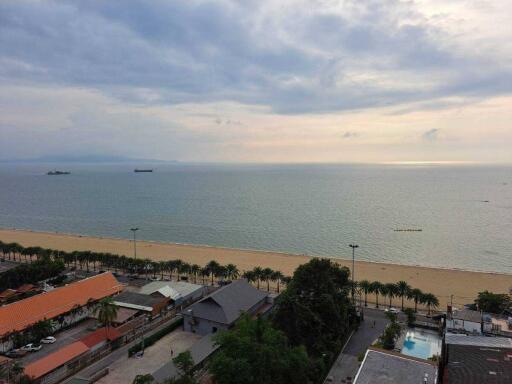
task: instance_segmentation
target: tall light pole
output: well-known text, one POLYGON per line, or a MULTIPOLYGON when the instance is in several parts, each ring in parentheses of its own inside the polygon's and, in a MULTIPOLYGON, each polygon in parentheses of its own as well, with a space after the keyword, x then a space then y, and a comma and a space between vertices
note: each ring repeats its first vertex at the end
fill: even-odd
POLYGON ((359 247, 357 244, 349 244, 349 248, 350 246, 352 249, 352 297, 354 304, 355 302, 355 249, 359 247))
POLYGON ((129 229, 133 232, 134 251, 134 256, 135 260, 137 258, 136 247, 136 231, 137 231, 140 229, 137 227, 129 229))

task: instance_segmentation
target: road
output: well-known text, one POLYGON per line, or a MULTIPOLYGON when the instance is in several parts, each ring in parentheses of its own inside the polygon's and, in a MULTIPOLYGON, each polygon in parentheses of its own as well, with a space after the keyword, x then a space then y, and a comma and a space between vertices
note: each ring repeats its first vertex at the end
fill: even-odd
POLYGON ((365 352, 370 345, 381 335, 384 329, 389 322, 383 311, 374 309, 366 308, 364 312, 365 319, 360 325, 357 331, 355 331, 343 350, 332 367, 327 377, 333 377, 332 382, 338 384, 352 381, 343 381, 350 377, 353 381, 359 366, 358 355, 365 352))

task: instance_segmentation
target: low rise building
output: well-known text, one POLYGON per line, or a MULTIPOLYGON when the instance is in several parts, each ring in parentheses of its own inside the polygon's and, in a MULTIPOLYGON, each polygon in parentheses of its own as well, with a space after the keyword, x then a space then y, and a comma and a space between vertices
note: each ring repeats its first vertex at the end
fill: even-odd
POLYGON ((448 310, 447 314, 446 323, 446 327, 448 331, 453 332, 459 332, 473 334, 482 334, 482 316, 481 312, 467 309, 461 310, 448 310))
POLYGON ((354 384, 394 384, 403 383, 434 384, 438 383, 438 366, 433 362, 412 357, 393 352, 372 347, 370 347, 366 352, 363 360, 354 380, 354 384))
POLYGON ((158 315, 164 310, 165 310, 169 302, 168 298, 160 296, 161 297, 156 297, 148 295, 132 292, 126 291, 114 297, 114 304, 121 307, 137 310, 145 313, 153 317, 158 315))
POLYGON ((512 339, 501 337, 471 336, 447 333, 445 336, 445 342, 443 354, 443 383, 456 384, 484 384, 488 383, 497 384, 501 384, 512 383, 512 339))
POLYGON ((68 326, 90 316, 97 301, 120 292, 123 287, 109 271, 53 290, 49 292, 39 294, 0 307, 0 351, 9 351, 12 347, 12 336, 19 332, 23 332, 39 321, 46 320, 53 320, 54 331, 68 326))
POLYGON ((268 293, 259 290, 255 288, 246 281, 242 279, 233 282, 220 288, 211 294, 192 305, 183 311, 184 323, 184 330, 204 335, 231 328, 242 313, 255 314, 270 308, 271 305, 268 293))
POLYGON ((173 304, 177 306, 182 305, 186 305, 200 299, 207 293, 207 289, 204 286, 183 281, 155 281, 145 285, 140 289, 139 293, 154 296, 159 295, 170 299, 173 304))
POLYGON ((512 337, 512 316, 506 316, 487 313, 483 313, 483 332, 486 334, 496 335, 497 336, 512 337))
POLYGON ((38 360, 29 364, 25 367, 24 372, 35 384, 44 384, 57 383, 71 374, 81 365, 81 361, 89 351, 89 349, 82 341, 77 341, 62 348, 38 360))

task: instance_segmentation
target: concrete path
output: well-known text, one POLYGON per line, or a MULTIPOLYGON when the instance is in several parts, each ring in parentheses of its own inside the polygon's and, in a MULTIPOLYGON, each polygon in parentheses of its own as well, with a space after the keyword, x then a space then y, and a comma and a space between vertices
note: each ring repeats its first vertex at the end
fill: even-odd
POLYGON ((360 325, 359 329, 355 331, 343 350, 338 357, 336 361, 333 365, 327 377, 333 377, 331 383, 349 383, 352 381, 346 381, 349 377, 353 380, 357 372, 359 365, 357 358, 360 353, 364 353, 367 349, 382 333, 389 321, 386 317, 383 311, 367 308, 364 311, 365 320, 360 325))

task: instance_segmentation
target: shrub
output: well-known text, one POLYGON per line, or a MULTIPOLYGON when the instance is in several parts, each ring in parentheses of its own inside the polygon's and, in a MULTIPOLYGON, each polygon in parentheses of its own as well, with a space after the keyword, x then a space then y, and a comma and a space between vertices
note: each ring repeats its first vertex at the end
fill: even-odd
MULTIPOLYGON (((177 321, 172 323, 158 331, 152 335, 148 337, 144 338, 144 347, 146 348, 152 345, 165 336, 174 330, 183 325, 183 317, 177 321)), ((129 357, 133 356, 136 353, 142 350, 142 341, 132 346, 128 351, 129 357)))

